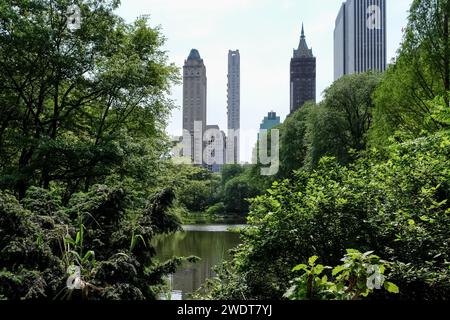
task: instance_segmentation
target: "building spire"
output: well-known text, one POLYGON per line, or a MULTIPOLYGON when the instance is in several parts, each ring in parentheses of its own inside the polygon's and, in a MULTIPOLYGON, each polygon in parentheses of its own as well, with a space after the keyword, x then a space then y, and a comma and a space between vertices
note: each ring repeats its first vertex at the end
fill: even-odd
POLYGON ((312 49, 308 48, 308 46, 306 42, 304 29, 304 25, 302 22, 302 27, 300 40, 299 44, 298 49, 294 49, 294 57, 313 57, 312 49))

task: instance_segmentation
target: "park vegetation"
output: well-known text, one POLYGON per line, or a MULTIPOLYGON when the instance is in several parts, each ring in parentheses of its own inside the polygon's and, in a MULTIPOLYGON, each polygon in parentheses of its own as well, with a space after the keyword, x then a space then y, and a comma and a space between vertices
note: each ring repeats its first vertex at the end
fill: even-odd
POLYGON ((114 13, 120 1, 80 1, 79 5, 83 19, 79 30, 68 30, 66 12, 69 3, 65 0, 2 1, 0 8, 0 299, 155 299, 166 275, 173 272, 183 259, 177 258, 162 264, 155 261, 151 239, 157 235, 179 230, 179 220, 174 211, 176 195, 173 184, 161 178, 168 169, 169 140, 164 132, 168 117, 174 106, 166 97, 171 86, 179 80, 177 67, 170 64, 162 47, 165 38, 143 18, 129 25, 114 13), (81 277, 75 285, 82 290, 70 290, 67 281, 73 274, 74 267, 80 268, 81 277))
POLYGON ((318 103, 308 102, 279 125, 281 143, 279 172, 273 177, 261 177, 259 165, 226 165, 219 176, 198 167, 175 164, 171 159, 171 142, 164 130, 174 105, 167 97, 171 86, 179 82, 179 70, 171 64, 162 48, 165 40, 159 29, 150 27, 146 17, 129 24, 114 13, 120 1, 79 0, 83 21, 79 30, 68 30, 65 13, 69 0, 22 0, 0 1, 0 299, 131 299, 157 299, 166 275, 174 272, 185 259, 176 257, 163 263, 156 260, 152 240, 159 235, 178 231, 182 222, 196 221, 199 216, 206 222, 232 215, 247 218, 248 227, 240 230, 242 244, 233 250, 231 259, 216 267, 217 275, 201 289, 203 299, 277 299, 310 300, 411 299, 450 299, 450 0, 414 0, 410 8, 408 25, 398 54, 384 73, 372 71, 342 77, 325 90, 323 100, 318 103), (81 276, 76 291, 67 285, 75 267, 80 269, 81 276))
POLYGON ((450 1, 414 0, 410 8, 408 25, 398 54, 385 73, 370 72, 342 77, 325 90, 323 102, 307 103, 277 128, 281 133, 280 170, 271 187, 262 195, 252 199, 247 227, 241 231, 242 244, 234 250, 232 259, 217 267, 218 276, 204 287, 205 297, 213 299, 334 299, 343 300, 373 299, 446 300, 450 298, 450 170, 450 103, 450 40, 449 31, 450 1), (378 266, 378 278, 382 286, 373 291, 374 264, 378 266))

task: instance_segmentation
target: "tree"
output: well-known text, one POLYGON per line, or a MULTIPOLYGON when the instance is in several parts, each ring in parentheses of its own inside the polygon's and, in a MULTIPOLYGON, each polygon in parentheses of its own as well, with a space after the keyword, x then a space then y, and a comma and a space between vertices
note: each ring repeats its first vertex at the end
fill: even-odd
POLYGON ((31 1, 17 0, 11 5, 0 2, 0 103, 1 119, 0 128, 1 186, 14 188, 20 198, 24 197, 26 189, 33 183, 49 189, 51 182, 64 183, 70 194, 79 190, 88 190, 90 186, 121 167, 126 158, 126 147, 121 143, 130 138, 146 140, 153 150, 172 106, 164 96, 173 82, 177 79, 175 66, 167 64, 166 54, 159 49, 164 41, 158 30, 148 27, 146 19, 140 19, 130 26, 112 12, 118 7, 119 1, 79 1, 82 18, 80 30, 69 30, 66 17, 67 1, 31 1))
POLYGON ((401 139, 418 137, 427 132, 433 133, 448 125, 439 120, 435 115, 437 104, 431 103, 438 95, 444 99, 446 105, 449 109, 450 79, 450 37, 449 30, 450 0, 414 0, 411 6, 409 20, 401 47, 398 52, 398 56, 388 69, 380 86, 375 93, 374 125, 371 131, 371 144, 376 146, 389 144, 389 137, 397 133, 397 137, 401 139))
POLYGON ((420 80, 420 74, 425 68, 429 68, 429 71, 436 81, 436 86, 426 82, 424 78, 420 81, 421 85, 434 94, 433 98, 439 95, 445 97, 446 107, 450 107, 449 95, 450 93, 450 0, 415 0, 411 6, 408 26, 406 32, 405 41, 402 49, 408 53, 414 53, 418 55, 414 59, 414 65, 419 67, 417 71, 420 80), (419 60, 422 65, 419 65, 419 60))
POLYGON ((228 165, 229 164, 225 165, 224 165, 221 172, 222 180, 221 182, 223 186, 224 185, 230 180, 235 177, 242 174, 244 171, 244 167, 238 164, 234 164, 228 165))
POLYGON ((176 194, 177 202, 182 208, 181 209, 187 210, 192 213, 199 213, 203 212, 219 198, 221 180, 219 176, 203 168, 187 165, 175 164, 169 161, 167 167, 164 171, 162 177, 159 177, 160 181, 157 184, 170 186, 174 188, 176 194))
POLYGON ((238 176, 228 181, 225 185, 224 190, 224 194, 223 199, 228 213, 239 214, 245 214, 248 212, 249 204, 249 199, 255 197, 259 192, 248 180, 245 176, 238 176))
POLYGON ((176 232, 180 224, 173 212, 176 185, 160 177, 170 169, 169 144, 164 129, 173 104, 165 97, 171 85, 178 80, 178 69, 167 62, 167 57, 161 47, 165 41, 158 29, 149 27, 147 19, 139 19, 130 25, 113 13, 120 2, 86 0, 76 1, 83 19, 78 30, 68 29, 68 0, 0 0, 0 297, 8 299, 58 299, 62 298, 107 299, 155 299, 166 275, 173 272, 183 259, 175 258, 162 264, 153 260, 155 252, 150 240, 157 234, 176 232), (76 275, 81 290, 68 288, 66 281, 76 275), (79 275, 72 271, 79 267, 79 275))
POLYGON ((367 134, 372 122, 372 111, 374 104, 372 96, 379 83, 381 78, 381 74, 372 72, 350 75, 342 77, 325 90, 325 98, 323 102, 311 109, 306 119, 306 143, 308 150, 306 154, 306 165, 310 168, 314 168, 323 156, 332 156, 342 163, 346 163, 352 160, 352 151, 360 151, 365 149, 367 141, 367 134))
POLYGON ((310 115, 316 107, 316 103, 308 102, 286 119, 284 123, 280 127, 280 171, 278 176, 282 178, 291 178, 294 170, 298 170, 304 166, 307 153, 307 149, 306 136, 308 121, 310 115))

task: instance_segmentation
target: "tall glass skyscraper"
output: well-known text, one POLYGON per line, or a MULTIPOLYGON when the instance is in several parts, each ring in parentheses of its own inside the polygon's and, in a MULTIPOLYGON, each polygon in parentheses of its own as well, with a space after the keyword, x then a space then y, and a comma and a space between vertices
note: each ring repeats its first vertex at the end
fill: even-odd
POLYGON ((344 75, 364 72, 371 70, 385 71, 387 63, 386 58, 386 0, 348 0, 343 3, 336 19, 334 34, 334 79, 336 80, 344 75))
POLYGON ((238 164, 240 160, 240 139, 239 135, 240 125, 240 55, 239 50, 233 51, 229 49, 228 58, 228 91, 227 95, 228 103, 228 108, 227 112, 228 116, 228 128, 229 132, 228 137, 228 152, 232 152, 234 154, 228 153, 228 160, 234 163, 238 164))

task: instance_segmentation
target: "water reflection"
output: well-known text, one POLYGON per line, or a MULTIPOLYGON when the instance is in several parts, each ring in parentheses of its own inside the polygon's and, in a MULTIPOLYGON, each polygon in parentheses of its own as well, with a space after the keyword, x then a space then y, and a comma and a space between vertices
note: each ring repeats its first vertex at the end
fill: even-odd
POLYGON ((171 275, 169 280, 172 289, 171 300, 185 299, 190 294, 196 291, 207 279, 216 276, 212 270, 213 267, 229 257, 228 251, 239 244, 239 234, 229 231, 229 228, 238 228, 243 226, 235 225, 197 225, 193 226, 183 226, 184 231, 158 239, 156 246, 157 256, 161 261, 165 261, 175 256, 197 256, 202 259, 195 264, 191 263, 185 263, 175 274, 171 275))

